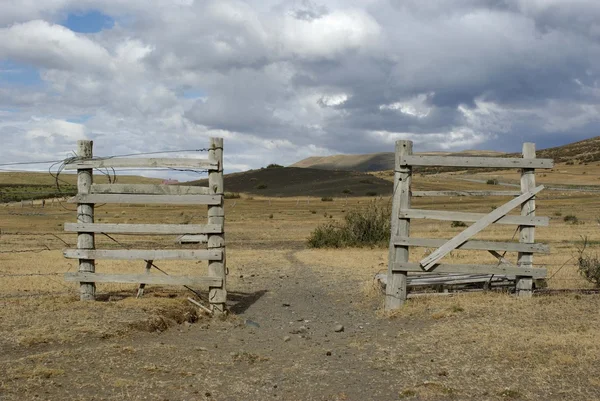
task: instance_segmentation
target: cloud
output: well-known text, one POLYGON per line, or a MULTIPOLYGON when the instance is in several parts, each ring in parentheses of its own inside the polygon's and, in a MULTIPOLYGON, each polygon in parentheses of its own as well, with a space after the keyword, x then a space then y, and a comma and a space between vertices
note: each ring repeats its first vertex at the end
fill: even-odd
POLYGON ((4 142, 16 145, 0 149, 0 156, 10 161, 23 156, 15 150, 26 138, 43 143, 43 154, 61 156, 83 135, 95 141, 95 151, 103 155, 172 149, 204 148, 209 135, 223 136, 226 141, 226 161, 233 169, 259 167, 272 162, 286 164, 311 155, 392 151, 395 139, 414 139, 416 150, 482 148, 517 151, 522 141, 536 141, 539 148, 595 136, 600 113, 600 41, 600 3, 589 0, 466 0, 426 2, 414 0, 326 1, 290 0, 265 1, 205 0, 159 0, 150 7, 142 0, 42 0, 18 6, 12 1, 0 3, 0 60, 38 72, 41 81, 29 86, 16 82, 3 86, 11 74, 4 74, 0 86, 0 133, 4 142), (70 14, 92 12, 109 17, 114 23, 95 33, 73 32, 61 24, 70 14))

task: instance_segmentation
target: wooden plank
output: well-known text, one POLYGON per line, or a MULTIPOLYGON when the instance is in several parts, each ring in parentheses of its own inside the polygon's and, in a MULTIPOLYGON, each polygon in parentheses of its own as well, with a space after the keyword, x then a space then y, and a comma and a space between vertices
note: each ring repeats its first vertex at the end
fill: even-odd
POLYGON ((413 191, 412 194, 413 197, 443 197, 454 196, 458 197, 469 196, 483 197, 490 196, 518 196, 522 193, 518 191, 478 191, 472 190, 474 191, 413 191))
POLYGON ((192 243, 198 244, 201 243, 207 243, 208 241, 208 235, 203 234, 195 235, 191 235, 187 234, 181 236, 177 238, 176 242, 181 244, 192 243))
MULTIPOLYGON (((475 240, 468 240, 457 247, 457 249, 466 250, 486 250, 517 252, 527 252, 549 254, 551 250, 547 244, 534 244, 510 242, 483 241, 475 240)), ((391 240, 395 245, 402 246, 412 246, 438 248, 448 241, 445 239, 427 239, 421 238, 395 237, 391 240)))
POLYGON ((76 196, 68 200, 68 203, 83 203, 87 204, 108 203, 137 204, 163 204, 186 205, 217 205, 221 203, 222 195, 148 195, 126 194, 77 194, 76 196))
MULTIPOLYGON (((89 193, 90 188, 93 183, 93 169, 82 169, 77 172, 77 186, 79 194, 85 194, 89 193)), ((77 204, 77 219, 78 223, 94 223, 94 204, 77 204)), ((95 247, 95 238, 93 233, 78 233, 77 240, 77 248, 92 249, 95 247)), ((95 300, 95 284, 92 282, 80 282, 80 300, 95 300)), ((88 140, 79 140, 77 156, 82 159, 93 157, 93 142, 88 140)), ((95 273, 95 261, 87 258, 80 258, 78 271, 81 273, 95 273)))
POLYGON ((215 277, 171 276, 165 275, 143 274, 111 274, 89 273, 65 273, 65 281, 86 282, 121 283, 129 283, 136 284, 142 282, 146 284, 159 285, 185 285, 189 286, 198 285, 206 285, 204 286, 219 285, 223 279, 215 277))
POLYGON ((494 250, 489 250, 488 252, 498 259, 500 263, 507 265, 513 266, 515 265, 508 260, 502 255, 496 251, 494 250))
POLYGON ((218 169, 218 162, 208 159, 184 158, 106 158, 108 159, 84 160, 76 160, 65 165, 65 170, 101 168, 171 168, 194 169, 218 169))
MULTIPOLYGON (((391 232, 392 236, 403 236, 408 237, 410 230, 410 219, 399 219, 399 213, 401 209, 410 209, 411 201, 410 190, 411 192, 412 170, 411 166, 401 166, 400 161, 404 156, 412 154, 413 142, 409 141, 400 140, 395 142, 395 166, 393 203, 391 217, 391 232)), ((386 310, 396 309, 403 305, 406 299, 407 293, 407 277, 406 272, 397 272, 392 269, 395 262, 407 262, 409 257, 409 246, 396 246, 390 242, 389 250, 388 271, 388 284, 386 288, 385 304, 384 306, 386 310)))
POLYGON ((110 260, 135 260, 137 259, 146 260, 220 260, 223 252, 219 249, 213 250, 97 250, 75 249, 66 249, 63 252, 65 258, 76 259, 105 259, 110 260))
POLYGON ((207 195, 211 193, 207 187, 193 186, 165 185, 143 184, 92 184, 90 193, 95 194, 136 194, 159 195, 207 195))
MULTIPOLYGON (((224 234, 209 234, 207 240, 207 249, 217 249, 221 251, 221 259, 209 261, 208 266, 208 271, 209 275, 223 278, 220 285, 209 287, 209 296, 210 308, 215 315, 226 314, 226 300, 227 296, 226 285, 226 278, 227 272, 226 265, 225 242, 224 234)), ((210 192, 215 194, 224 192, 223 161, 223 138, 210 138, 209 154, 209 158, 218 162, 218 169, 210 171, 208 175, 208 187, 210 192)), ((208 206, 208 223, 217 225, 224 226, 224 211, 223 196, 220 203, 208 206)))
POLYGON ((199 234, 220 233, 223 231, 223 227, 215 224, 200 225, 192 224, 125 224, 103 223, 64 223, 64 230, 68 232, 102 233, 123 234, 167 235, 199 234))
MULTIPOLYGON (((433 268, 428 272, 443 273, 457 273, 480 274, 492 274, 513 275, 524 274, 536 278, 542 278, 546 277, 547 271, 545 268, 535 268, 531 267, 525 268, 518 267, 513 267, 505 265, 492 265, 470 264, 434 264, 433 268)), ((399 262, 394 264, 393 269, 396 271, 421 272, 426 272, 419 263, 399 262)))
MULTIPOLYGON (((421 209, 407 209, 399 211, 399 218, 421 219, 427 219, 449 221, 475 222, 487 215, 483 213, 476 213, 452 211, 426 210, 421 209)), ((494 223, 497 224, 512 225, 545 226, 549 226, 549 218, 540 216, 527 216, 505 215, 494 223)))
MULTIPOLYGON (((516 294, 520 297, 531 297, 533 294, 533 280, 529 277, 518 276, 516 282, 516 294)), ((535 170, 530 168, 521 170, 521 191, 524 193, 535 187, 535 170)), ((519 241, 522 243, 533 243, 535 240, 535 227, 519 226, 519 241)), ((521 204, 521 216, 535 216, 535 197, 521 204)), ((518 266, 523 267, 531 266, 533 263, 533 254, 528 252, 520 252, 517 261, 518 266)), ((532 143, 524 143, 522 150, 523 157, 527 159, 536 159, 535 145, 532 143)))
POLYGON ((521 195, 499 207, 470 226, 443 245, 431 254, 421 260, 420 264, 427 270, 431 268, 441 259, 461 244, 487 227, 492 224, 513 209, 545 188, 542 185, 521 195))
POLYGON ((407 155, 401 160, 401 166, 429 166, 452 167, 468 167, 491 168, 534 168, 547 169, 555 167, 553 159, 534 159, 512 158, 480 157, 450 156, 407 155))

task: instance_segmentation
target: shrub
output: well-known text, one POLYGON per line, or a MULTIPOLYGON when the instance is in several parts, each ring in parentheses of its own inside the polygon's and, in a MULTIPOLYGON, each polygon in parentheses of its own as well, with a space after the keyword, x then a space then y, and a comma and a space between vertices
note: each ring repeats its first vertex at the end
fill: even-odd
POLYGON ((239 193, 229 192, 225 192, 224 197, 224 199, 236 199, 241 198, 241 195, 239 193))
POLYGON ((374 202, 370 202, 365 208, 352 210, 346 214, 342 223, 327 223, 317 227, 310 235, 307 241, 309 247, 316 248, 332 248, 370 246, 387 246, 390 235, 390 208, 381 206, 374 202))
POLYGON ((256 187, 256 189, 260 190, 268 188, 268 186, 266 184, 262 183, 260 185, 259 183, 256 187))
POLYGON ((378 195, 378 193, 373 191, 368 191, 367 193, 366 191, 366 196, 369 196, 374 197, 378 195))
POLYGON ((498 179, 494 178, 492 179, 488 179, 486 182, 486 184, 491 185, 498 185, 499 183, 498 179))
POLYGON ((363 179, 359 181, 360 183, 367 184, 371 184, 371 180, 369 179, 363 179))
POLYGON ((584 238, 584 243, 583 247, 579 250, 579 254, 577 262, 578 271, 583 278, 592 283, 595 287, 600 288, 600 259, 597 254, 592 255, 584 253, 588 242, 587 238, 584 238))
POLYGON ((451 227, 455 228, 456 227, 467 227, 467 224, 461 221, 454 221, 451 223, 451 227))
POLYGON ((321 201, 325 202, 329 202, 333 201, 333 198, 331 197, 323 197, 322 196, 321 201))
POLYGON ((317 213, 316 210, 311 210, 309 211, 313 214, 316 214, 317 213))
POLYGON ((562 212, 558 211, 553 214, 558 217, 562 216, 562 212))
POLYGON ((283 168, 283 166, 282 165, 271 163, 273 164, 269 164, 266 168, 268 169, 273 168, 283 168))
POLYGON ((352 194, 353 192, 351 190, 346 188, 346 189, 343 190, 342 193, 347 194, 352 194))
POLYGON ((568 224, 574 224, 572 225, 578 224, 579 220, 578 219, 575 215, 567 215, 562 219, 568 224))
POLYGON ((269 219, 273 219, 274 215, 272 214, 270 214, 269 217, 269 219))

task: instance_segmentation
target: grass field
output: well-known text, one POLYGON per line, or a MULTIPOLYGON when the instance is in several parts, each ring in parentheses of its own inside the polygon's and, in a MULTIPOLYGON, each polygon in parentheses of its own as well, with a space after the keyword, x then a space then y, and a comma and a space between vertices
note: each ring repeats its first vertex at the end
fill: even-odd
MULTIPOLYGON (((376 248, 327 250, 306 248, 305 239, 318 224, 342 219, 346 212, 372 202, 373 198, 338 198, 326 203, 317 198, 254 198, 226 199, 227 260, 231 315, 224 320, 207 318, 185 300, 194 295, 185 289, 148 286, 146 296, 135 300, 136 285, 98 284, 99 302, 85 303, 77 301, 77 285, 64 282, 62 273, 77 270, 77 261, 63 259, 61 249, 76 244, 76 236, 62 233, 62 223, 75 221, 75 213, 56 204, 43 208, 0 205, 0 399, 235 399, 333 400, 400 399, 431 400, 600 399, 600 299, 597 295, 567 294, 518 299, 502 293, 483 293, 410 300, 404 308, 388 316, 381 309, 383 298, 372 277, 387 268, 387 249, 376 248), (345 325, 341 334, 332 329, 337 323, 345 325)), ((600 201, 595 193, 552 190, 538 196, 537 214, 551 216, 551 226, 536 228, 536 241, 551 244, 551 255, 535 255, 534 264, 547 266, 550 289, 583 289, 592 287, 577 274, 574 258, 586 237, 593 253, 600 247, 600 201), (563 216, 575 214, 580 224, 565 223, 563 216)), ((202 223, 206 220, 206 208, 106 205, 96 208, 96 222, 147 223, 202 223)), ((506 198, 414 198, 413 207, 485 212, 505 202, 506 198)), ((449 174, 414 178, 415 190, 490 189, 486 184, 460 180, 465 175, 449 174)), ((462 231, 446 222, 412 221, 411 236, 449 238, 462 231)), ((175 237, 114 236, 131 247, 173 248, 175 237)), ((592 166, 585 175, 565 165, 537 180, 557 185, 564 169, 581 178, 564 184, 593 185, 592 166)), ((143 272, 144 262, 98 261, 97 272, 143 272)), ((169 274, 203 273, 206 265, 183 261, 156 263, 169 274)), ((496 260, 485 252, 458 251, 446 258, 451 263, 491 263, 496 260)), ((510 240, 515 234, 515 226, 495 226, 478 234, 477 239, 510 240)), ((112 239, 97 235, 97 248, 120 248, 112 239)), ((415 248, 410 260, 419 260, 427 249, 415 248)), ((495 172, 503 180, 517 180, 517 176, 495 172)), ((514 263, 517 255, 506 255, 514 263)))

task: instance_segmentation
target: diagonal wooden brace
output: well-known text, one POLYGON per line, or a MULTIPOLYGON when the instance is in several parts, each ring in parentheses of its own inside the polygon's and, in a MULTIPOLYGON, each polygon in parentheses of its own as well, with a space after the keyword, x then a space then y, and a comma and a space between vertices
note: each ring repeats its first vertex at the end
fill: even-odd
POLYGON ((447 242, 428 256, 419 262, 420 266, 425 270, 429 270, 445 256, 465 242, 470 238, 475 235, 507 214, 513 209, 534 196, 539 192, 545 188, 541 185, 534 189, 525 193, 501 206, 482 218, 447 242))

